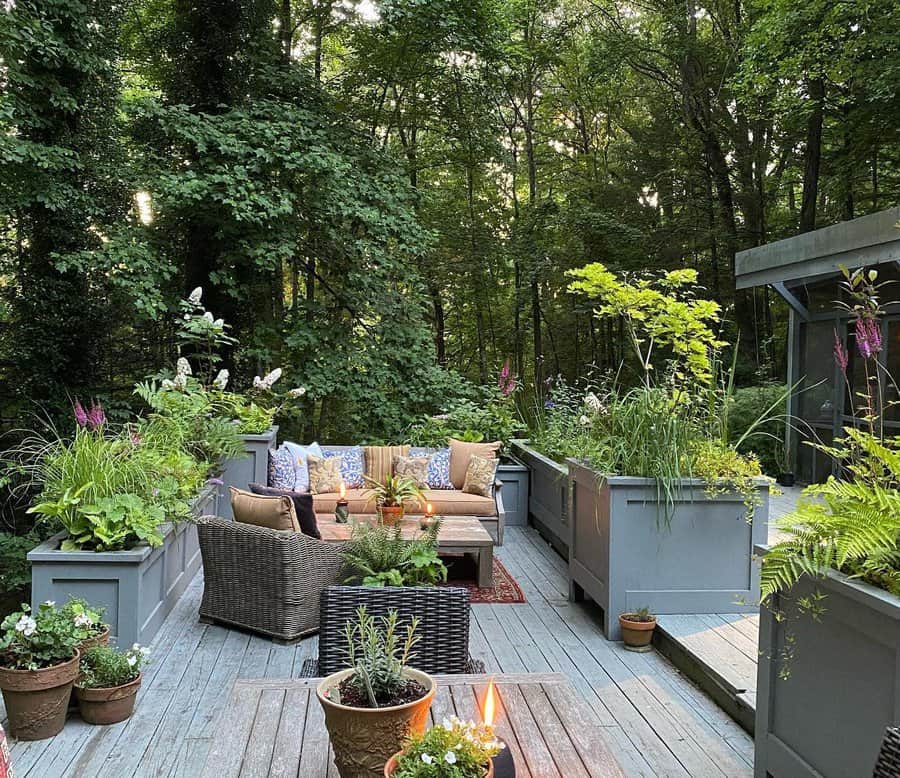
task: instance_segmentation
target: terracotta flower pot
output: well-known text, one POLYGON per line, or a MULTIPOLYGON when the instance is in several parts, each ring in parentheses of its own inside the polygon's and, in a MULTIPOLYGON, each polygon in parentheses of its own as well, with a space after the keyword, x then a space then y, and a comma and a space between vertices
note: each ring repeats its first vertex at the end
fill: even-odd
POLYGON ((85 688, 76 684, 74 690, 78 703, 79 711, 83 720, 91 724, 99 725, 114 724, 125 720, 131 716, 133 711, 137 693, 141 685, 142 675, 139 674, 137 678, 130 682, 120 686, 104 688, 85 688))
POLYGON ((403 519, 404 513, 404 506, 384 506, 382 505, 377 507, 378 513, 382 524, 390 526, 397 524, 403 519))
POLYGON ((0 667, 0 686, 9 719, 11 736, 23 740, 39 740, 55 736, 62 730, 65 723, 68 702, 72 687, 79 671, 80 652, 76 651, 75 656, 65 662, 50 667, 37 670, 14 670, 0 667))
POLYGON ((651 617, 649 621, 642 621, 636 620, 635 614, 623 614, 619 616, 619 620, 623 638, 626 648, 632 648, 645 651, 650 649, 650 645, 656 623, 655 617, 651 617))
POLYGON ((99 645, 109 645, 110 631, 109 626, 105 626, 104 631, 83 641, 79 646, 79 649, 83 655, 89 648, 99 645))
POLYGON ((402 705, 374 709, 351 707, 334 702, 328 696, 328 692, 353 673, 354 669, 340 671, 323 679, 317 687, 317 697, 324 710, 326 724, 335 756, 335 763, 341 778, 381 778, 385 764, 392 755, 400 750, 409 735, 423 733, 428 722, 428 713, 436 692, 436 683, 432 677, 418 670, 406 668, 403 675, 420 683, 428 691, 422 698, 402 705))
MULTIPOLYGON (((398 757, 400 756, 400 752, 392 756, 385 765, 383 774, 385 778, 392 778, 398 766, 398 757)), ((483 778, 493 778, 494 772, 493 760, 489 760, 486 772, 484 774, 483 778)))

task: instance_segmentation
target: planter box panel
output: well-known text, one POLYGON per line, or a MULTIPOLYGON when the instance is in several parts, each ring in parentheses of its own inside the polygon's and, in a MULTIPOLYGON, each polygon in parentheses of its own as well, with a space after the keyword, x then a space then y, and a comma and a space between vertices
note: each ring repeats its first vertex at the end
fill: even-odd
POLYGON ((620 477, 605 478, 572 459, 570 463, 570 515, 572 519, 572 540, 569 555, 572 598, 577 599, 586 592, 604 611, 605 633, 609 639, 620 640, 618 614, 646 606, 656 613, 710 613, 756 611, 759 595, 759 570, 753 559, 755 545, 765 538, 767 529, 768 485, 759 483, 761 504, 756 507, 754 522, 748 524, 741 494, 707 495, 701 482, 683 482, 682 495, 671 510, 667 524, 665 501, 651 479, 620 477))
POLYGON ((502 498, 505 515, 505 525, 510 526, 526 526, 528 521, 529 470, 526 466, 517 462, 508 462, 498 465, 497 478, 503 485, 501 489, 502 498))
POLYGON ((228 519, 233 518, 229 495, 229 487, 233 486, 239 489, 246 490, 251 482, 266 484, 268 479, 268 450, 275 447, 278 427, 274 426, 264 435, 242 435, 246 456, 239 458, 224 460, 221 478, 223 485, 219 487, 218 500, 218 516, 228 519))
POLYGON ((760 658, 758 669, 755 775, 759 778, 811 778, 819 776, 846 778, 872 774, 885 727, 900 720, 900 601, 881 591, 835 574, 822 581, 801 580, 789 593, 791 603, 818 590, 828 596, 820 603, 825 611, 818 621, 803 613, 780 623, 767 608, 760 611, 760 658), (788 634, 792 639, 787 678, 780 677, 788 634))
POLYGON ((529 468, 529 491, 528 510, 531 521, 541 534, 563 555, 567 557, 571 531, 568 517, 569 503, 569 482, 567 467, 557 463, 527 445, 527 441, 515 440, 512 444, 513 453, 529 468))

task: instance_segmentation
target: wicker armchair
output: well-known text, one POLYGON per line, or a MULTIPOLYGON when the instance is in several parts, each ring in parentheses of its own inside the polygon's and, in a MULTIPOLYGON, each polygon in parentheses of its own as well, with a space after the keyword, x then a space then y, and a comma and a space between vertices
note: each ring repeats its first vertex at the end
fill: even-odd
POLYGON ((469 592, 466 588, 446 587, 383 587, 329 586, 322 592, 320 622, 318 674, 323 676, 346 668, 346 653, 345 624, 356 619, 356 610, 364 605, 370 615, 385 616, 391 610, 397 610, 402 624, 414 616, 419 617, 420 621, 417 633, 421 638, 415 648, 416 655, 411 664, 416 668, 429 673, 464 673, 472 669, 469 660, 469 635, 470 613, 469 592))
POLYGON ((877 762, 873 774, 873 778, 900 778, 900 727, 887 727, 885 731, 877 762))
POLYGON ((340 580, 344 564, 340 555, 341 544, 323 542, 299 533, 278 531, 214 517, 204 517, 198 521, 198 532, 204 570, 204 591, 199 613, 201 620, 237 626, 268 635, 278 642, 292 642, 319 629, 319 598, 324 589, 340 580))

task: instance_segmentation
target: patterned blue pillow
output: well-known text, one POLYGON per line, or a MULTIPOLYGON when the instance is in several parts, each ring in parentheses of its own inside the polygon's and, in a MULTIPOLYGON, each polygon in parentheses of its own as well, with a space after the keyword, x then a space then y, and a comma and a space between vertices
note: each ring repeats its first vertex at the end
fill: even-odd
POLYGON ((268 454, 268 486, 274 488, 288 490, 292 489, 295 481, 295 471, 293 463, 293 457, 290 451, 283 447, 276 450, 269 449, 268 454))
POLYGON ((324 451, 325 458, 341 457, 340 468, 343 482, 347 488, 362 488, 365 484, 364 478, 365 466, 364 449, 360 446, 355 446, 342 451, 324 451))
POLYGON ((429 489, 451 490, 455 488, 450 479, 450 448, 443 448, 433 452, 423 448, 410 448, 410 456, 430 456, 429 460, 426 478, 429 489))

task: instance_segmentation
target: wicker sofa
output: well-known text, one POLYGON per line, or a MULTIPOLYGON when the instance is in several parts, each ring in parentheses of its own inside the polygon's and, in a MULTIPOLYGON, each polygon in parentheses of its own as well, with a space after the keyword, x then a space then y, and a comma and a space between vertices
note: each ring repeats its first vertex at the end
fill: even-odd
POLYGON ((344 566, 340 545, 324 542, 300 533, 278 531, 214 517, 203 517, 198 522, 198 532, 204 572, 204 590, 199 612, 201 621, 223 623, 265 634, 280 642, 292 642, 319 630, 320 596, 327 587, 340 582, 344 566))
MULTIPOLYGON (((455 516, 477 517, 490 534, 496 545, 502 545, 505 517, 499 481, 494 484, 492 496, 487 497, 465 493, 458 489, 446 490, 436 490, 428 489, 424 491, 425 501, 431 503, 437 515, 451 519, 455 516)), ((375 513, 374 503, 367 489, 348 489, 346 493, 350 513, 354 515, 371 515, 375 513)), ((326 520, 332 518, 339 495, 335 493, 314 494, 314 511, 326 520)), ((321 446, 324 452, 338 452, 347 450, 350 446, 321 446)))

